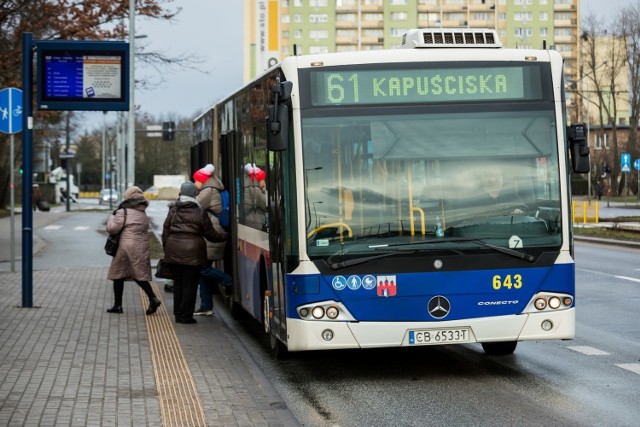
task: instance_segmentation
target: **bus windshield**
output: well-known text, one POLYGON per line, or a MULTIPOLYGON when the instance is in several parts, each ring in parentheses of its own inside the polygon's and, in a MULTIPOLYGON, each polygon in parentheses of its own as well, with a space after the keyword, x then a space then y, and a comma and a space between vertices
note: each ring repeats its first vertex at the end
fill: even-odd
POLYGON ((430 239, 446 239, 448 247, 472 246, 471 239, 478 239, 496 246, 519 248, 558 247, 561 243, 560 190, 556 123, 553 102, 531 102, 527 104, 505 103, 427 106, 407 105, 393 108, 363 107, 308 109, 302 111, 302 122, 307 250, 312 259, 348 250, 350 254, 372 254, 382 246, 417 243, 421 244, 430 239))

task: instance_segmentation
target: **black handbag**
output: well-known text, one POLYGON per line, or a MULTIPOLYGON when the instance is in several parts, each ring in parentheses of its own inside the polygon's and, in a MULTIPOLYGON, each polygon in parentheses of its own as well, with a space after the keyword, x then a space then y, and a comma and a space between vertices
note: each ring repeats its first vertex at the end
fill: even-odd
POLYGON ((175 274, 171 271, 171 265, 164 260, 165 259, 160 259, 157 264, 155 276, 159 278, 168 279, 173 279, 175 278, 175 274))
MULTIPOLYGON (((122 208, 124 209, 124 220, 122 228, 119 232, 114 234, 110 234, 107 238, 104 249, 106 254, 110 256, 114 256, 117 252, 119 244, 120 236, 123 230, 126 223, 126 219, 127 213, 126 208, 122 208)), ((113 214, 118 210, 116 209, 113 214)))

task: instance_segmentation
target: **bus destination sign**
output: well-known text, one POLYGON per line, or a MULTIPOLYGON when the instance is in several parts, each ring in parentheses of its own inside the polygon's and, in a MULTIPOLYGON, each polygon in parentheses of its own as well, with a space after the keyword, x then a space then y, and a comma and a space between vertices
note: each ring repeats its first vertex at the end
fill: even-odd
POLYGON ((323 106, 361 104, 396 104, 487 101, 496 100, 507 100, 540 99, 542 95, 540 74, 537 67, 507 66, 501 67, 431 69, 341 70, 324 71, 320 70, 311 72, 312 106, 323 106), (538 76, 532 78, 531 74, 538 76))

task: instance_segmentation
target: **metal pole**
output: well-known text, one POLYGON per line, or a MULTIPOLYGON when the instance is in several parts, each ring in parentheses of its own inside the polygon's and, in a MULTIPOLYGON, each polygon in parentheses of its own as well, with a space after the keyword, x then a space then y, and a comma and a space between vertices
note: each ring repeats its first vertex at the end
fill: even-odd
MULTIPOLYGON (((587 102, 587 143, 589 147, 590 145, 590 127, 589 106, 589 102, 587 102)), ((591 167, 589 168, 588 179, 588 199, 589 205, 591 202, 591 167)))
POLYGON ((135 104, 134 100, 135 82, 134 62, 135 60, 135 9, 136 1, 129 1, 129 42, 130 46, 129 59, 129 101, 127 157, 127 177, 125 189, 134 185, 135 179, 135 104))
POLYGON ((11 132, 10 139, 10 248, 11 268, 11 272, 15 272, 15 202, 15 167, 14 169, 15 149, 14 134, 11 132))
POLYGON ((32 289, 33 275, 33 238, 32 187, 33 183, 32 164, 32 132, 33 126, 32 107, 33 97, 32 90, 33 84, 33 33, 24 32, 22 38, 22 68, 23 100, 23 123, 22 130, 23 134, 22 151, 23 166, 22 187, 22 307, 33 307, 32 289))
POLYGON ((70 212, 70 201, 71 197, 70 186, 70 177, 71 173, 70 162, 70 158, 68 157, 70 153, 70 114, 71 113, 67 112, 66 117, 66 126, 65 130, 66 136, 66 146, 65 151, 66 157, 65 161, 66 179, 66 212, 70 212))
POLYGON ((105 165, 106 159, 106 117, 107 111, 103 111, 103 122, 102 141, 102 145, 101 149, 102 153, 101 170, 101 189, 105 189, 106 169, 105 165))

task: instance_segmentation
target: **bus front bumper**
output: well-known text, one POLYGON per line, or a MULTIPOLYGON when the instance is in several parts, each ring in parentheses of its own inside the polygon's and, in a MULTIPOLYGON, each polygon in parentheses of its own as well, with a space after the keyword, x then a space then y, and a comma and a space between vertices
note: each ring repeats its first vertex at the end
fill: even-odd
POLYGON ((449 321, 433 322, 347 322, 311 321, 287 318, 288 351, 340 349, 393 347, 466 343, 538 340, 573 339, 575 335, 575 307, 567 310, 449 321))

